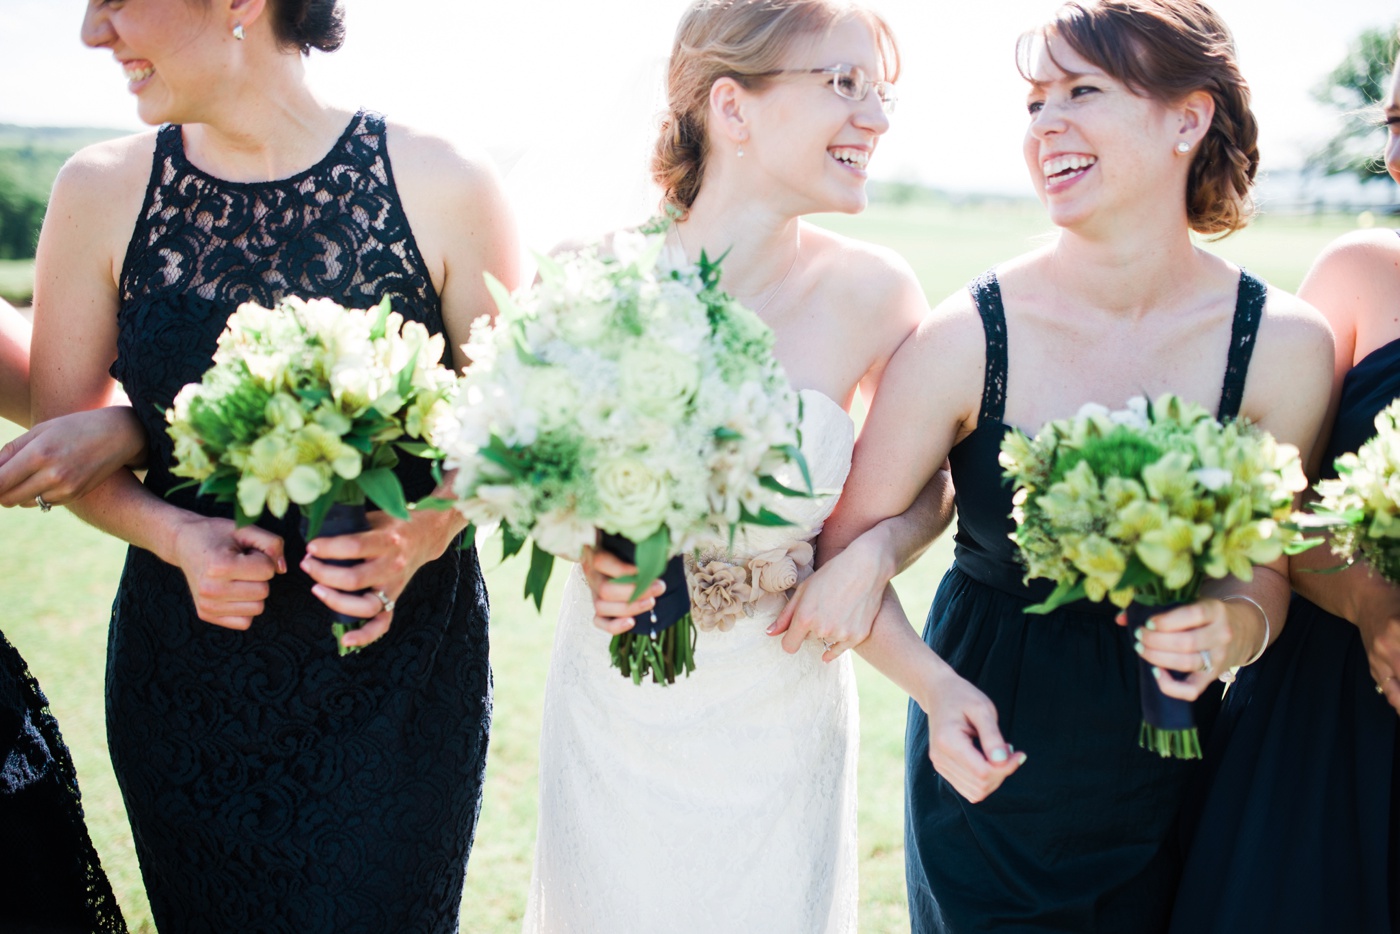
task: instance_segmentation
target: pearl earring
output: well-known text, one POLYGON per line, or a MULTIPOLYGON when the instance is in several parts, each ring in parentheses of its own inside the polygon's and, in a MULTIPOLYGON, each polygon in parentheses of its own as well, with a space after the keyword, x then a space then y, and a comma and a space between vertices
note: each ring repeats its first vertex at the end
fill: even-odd
POLYGON ((1191 147, 1190 142, 1183 140, 1177 143, 1176 147, 1176 151, 1181 154, 1184 154, 1190 151, 1191 147))
POLYGON ((744 158, 744 152, 742 144, 740 144, 737 150, 737 158, 744 158))
POLYGON ((232 34, 235 39, 240 41, 244 40, 245 36, 244 28, 241 23, 236 23, 233 28, 232 34))

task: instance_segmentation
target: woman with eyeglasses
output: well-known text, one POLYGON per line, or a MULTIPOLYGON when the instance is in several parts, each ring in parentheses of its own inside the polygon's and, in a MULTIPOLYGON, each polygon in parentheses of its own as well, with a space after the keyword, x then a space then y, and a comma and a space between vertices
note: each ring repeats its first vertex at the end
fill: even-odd
MULTIPOLYGON (((1400 589, 1361 565, 1333 574, 1338 558, 1325 546, 1291 558, 1291 582, 1296 591, 1283 632, 1263 660, 1243 670, 1227 694, 1207 755, 1208 773, 1202 797, 1187 808, 1187 860, 1173 918, 1173 932, 1223 932, 1244 930, 1382 932, 1400 931, 1400 613, 1400 589)), ((1298 292, 1326 316, 1336 337, 1330 441, 1318 451, 1309 475, 1335 476, 1335 458, 1356 450, 1376 432, 1375 415, 1400 395, 1400 231, 1380 228, 1346 234, 1322 252, 1298 292)), ((1397 62, 1383 107, 1386 126, 1385 163, 1391 177, 1400 183, 1400 66, 1397 62)))
MULTIPOLYGON (((670 685, 634 684, 609 665, 608 639, 653 605, 659 586, 629 606, 631 587, 608 581, 633 569, 602 551, 587 557, 565 590, 546 693, 541 751, 538 840, 525 925, 526 931, 851 932, 857 923, 856 787, 857 703, 851 659, 814 637, 792 659, 767 634, 793 578, 810 572, 813 540, 833 502, 827 495, 793 506, 794 527, 748 536, 706 565, 708 596, 736 609, 722 619, 698 609, 697 672, 670 685)), ((837 0, 700 0, 689 8, 678 28, 667 77, 669 106, 651 164, 675 223, 667 246, 675 263, 724 254, 722 287, 760 315, 776 332, 776 352, 804 403, 803 447, 817 490, 839 490, 849 466, 854 429, 847 411, 856 392, 874 391, 886 362, 926 311, 920 287, 904 262, 888 252, 802 223, 808 212, 858 212, 866 206, 866 168, 889 125, 898 61, 892 34, 878 15, 837 0)), ((935 481, 922 501, 918 535, 948 520, 944 485, 935 481)))
MULTIPOLYGON (((161 930, 457 931, 466 863, 479 807, 491 703, 485 594, 474 550, 457 548, 462 522, 452 513, 421 513, 405 523, 371 512, 371 531, 302 545, 294 516, 237 529, 230 507, 176 486, 162 413, 179 389, 205 372, 228 316, 245 300, 271 306, 284 296, 327 297, 350 307, 369 307, 387 296, 397 312, 460 345, 473 318, 492 311, 483 272, 515 285, 514 228, 488 163, 371 112, 340 109, 317 100, 305 82, 303 55, 340 46, 344 30, 339 0, 88 0, 82 40, 117 60, 142 119, 160 129, 84 149, 64 167, 54 189, 37 251, 33 357, 34 404, 40 418, 101 406, 121 381, 152 447, 144 486, 123 470, 72 506, 84 519, 132 543, 112 613, 107 682, 108 736, 155 922, 161 930), (341 658, 328 624, 331 609, 372 620, 343 641, 364 651, 341 658), (355 567, 334 567, 330 559, 364 559, 355 567)), ((410 458, 396 469, 411 500, 435 487, 426 462, 410 458)))
MULTIPOLYGON (((912 698, 907 735, 906 858, 913 931, 1166 931, 1181 868, 1174 827, 1199 763, 1160 757, 1139 747, 1138 658, 1147 659, 1164 693, 1197 703, 1198 722, 1208 734, 1220 674, 1257 658, 1282 629, 1289 591, 1285 562, 1254 568, 1253 579, 1212 582, 1199 602, 1159 614, 1139 641, 1115 621, 1115 607, 1083 602, 1031 617, 1024 610, 1048 596, 1048 581, 1026 582, 1011 541, 1013 498, 997 461, 1001 442, 1011 425, 1031 433, 1091 402, 1121 409, 1130 397, 1173 392, 1229 418, 1243 417, 1307 452, 1326 410, 1331 360, 1331 335, 1317 311, 1195 245, 1191 234, 1226 234, 1245 225, 1258 154, 1248 94, 1225 23, 1199 0, 1078 0, 1021 39, 1018 60, 1029 87, 1024 155, 1035 186, 1059 232, 1053 243, 1001 264, 940 304, 891 360, 856 449, 850 479, 823 533, 823 553, 836 553, 859 533, 906 510, 934 471, 950 460, 959 516, 955 561, 940 585, 921 641, 895 600, 887 598, 861 653, 903 659, 912 698), (989 719, 1018 753, 996 748, 972 769, 956 756, 989 719), (1009 755, 1027 762, 1014 777, 994 770, 1009 755), (980 709, 960 701, 972 685, 991 699, 980 709)), ((823 607, 796 607, 791 634, 823 607)))

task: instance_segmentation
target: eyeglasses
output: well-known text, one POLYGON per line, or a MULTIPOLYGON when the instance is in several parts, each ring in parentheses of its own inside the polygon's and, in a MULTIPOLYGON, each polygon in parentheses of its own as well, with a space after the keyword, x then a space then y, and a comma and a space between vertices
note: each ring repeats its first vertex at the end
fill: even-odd
POLYGON ((832 76, 831 87, 838 96, 856 102, 864 101, 872 89, 876 92, 884 112, 888 114, 895 110, 898 99, 895 87, 890 81, 872 80, 860 66, 840 64, 833 66, 815 69, 782 69, 754 74, 749 77, 767 77, 788 74, 819 74, 832 76))

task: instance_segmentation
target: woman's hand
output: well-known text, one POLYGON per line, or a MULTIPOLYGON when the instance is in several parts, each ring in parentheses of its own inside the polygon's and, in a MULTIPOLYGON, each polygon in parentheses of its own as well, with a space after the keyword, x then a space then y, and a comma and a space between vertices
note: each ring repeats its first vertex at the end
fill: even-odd
POLYGON ((269 590, 268 580, 286 571, 282 538, 256 526, 237 528, 232 520, 209 518, 191 514, 174 535, 174 561, 185 574, 199 618, 208 623, 238 630, 248 630, 254 618, 262 613, 269 590))
MULTIPOLYGON (((1163 695, 1193 702, 1223 671, 1246 663, 1254 658, 1266 636, 1261 611, 1249 602, 1204 598, 1194 603, 1155 615, 1136 632, 1138 654, 1151 664, 1163 695), (1190 676, 1180 681, 1166 674, 1165 670, 1183 672, 1190 676)), ((1118 625, 1126 625, 1126 614, 1119 614, 1118 625)))
POLYGON ((813 575, 801 583, 776 620, 767 630, 769 635, 783 635, 782 646, 789 654, 798 652, 807 638, 820 640, 827 647, 822 660, 830 662, 843 652, 860 644, 868 637, 882 603, 884 591, 891 575, 884 569, 893 565, 862 545, 866 538, 862 537, 821 566, 813 575))
POLYGON ((34 507, 41 504, 63 505, 80 498, 124 466, 137 466, 144 460, 147 437, 129 406, 110 406, 105 408, 74 413, 44 422, 0 448, 0 506, 34 507))
POLYGON ((1379 690, 1394 709, 1400 713, 1400 617, 1391 615, 1368 618, 1363 617, 1358 625, 1369 662, 1371 675, 1379 690))
POLYGON ((307 554, 300 566, 316 583, 311 590, 331 610, 367 620, 363 626, 344 635, 341 641, 345 647, 363 647, 386 635, 393 620, 393 606, 419 568, 442 554, 456 533, 453 512, 420 511, 404 522, 381 511, 369 512, 370 531, 315 539, 307 544, 307 554), (360 560, 359 564, 342 568, 321 559, 360 560))
POLYGON ((607 551, 585 548, 579 562, 594 598, 594 625, 613 636, 629 631, 635 625, 633 617, 651 610, 665 589, 665 581, 658 579, 635 601, 630 600, 636 585, 613 582, 615 578, 636 574, 637 568, 607 551))
POLYGON ((1006 743, 999 731, 995 707, 987 696, 946 666, 931 687, 929 699, 920 703, 928 717, 929 758, 935 769, 961 795, 973 804, 985 799, 1027 760, 1026 753, 1016 751, 1006 743))

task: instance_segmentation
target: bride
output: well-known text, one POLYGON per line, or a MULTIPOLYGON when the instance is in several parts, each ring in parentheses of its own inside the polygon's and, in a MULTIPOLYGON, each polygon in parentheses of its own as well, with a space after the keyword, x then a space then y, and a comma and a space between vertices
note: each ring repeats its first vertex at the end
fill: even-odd
MULTIPOLYGON (((857 698, 848 647, 811 640, 793 659, 766 632, 787 599, 782 585, 810 572, 813 540, 836 497, 810 499, 793 527, 752 532, 690 585, 697 607, 734 600, 735 614, 695 614, 700 628, 696 674, 671 686, 636 685, 609 667, 608 636, 631 626, 630 619, 597 619, 588 579, 576 569, 566 586, 546 692, 540 758, 539 828, 525 931, 855 931, 857 898, 856 805, 857 698), (755 574, 763 562, 778 570, 755 574)), ((804 403, 803 447, 816 489, 838 490, 849 468, 855 430, 847 411, 857 389, 873 393, 886 362, 927 311, 921 288, 907 265, 894 253, 801 223, 805 213, 862 211, 866 204, 866 167, 888 125, 899 61, 891 31, 875 13, 835 0, 696 0, 680 22, 668 70, 668 108, 654 152, 653 171, 676 222, 669 245, 673 264, 724 254, 722 288, 757 312, 776 332, 776 352, 804 403)), ((889 532, 911 557, 949 518, 945 485, 938 481, 889 532)), ((636 606, 606 600, 623 586, 599 581, 631 569, 601 552, 587 560, 604 616, 645 611, 659 591, 655 586, 636 606)))

